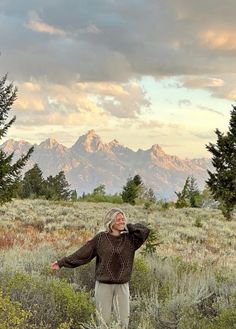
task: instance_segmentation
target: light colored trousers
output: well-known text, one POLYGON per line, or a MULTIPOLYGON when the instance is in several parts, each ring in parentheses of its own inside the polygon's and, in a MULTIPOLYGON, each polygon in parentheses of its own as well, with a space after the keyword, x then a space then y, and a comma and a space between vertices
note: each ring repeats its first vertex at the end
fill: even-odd
POLYGON ((100 322, 107 324, 104 326, 106 329, 108 324, 109 325, 111 318, 112 311, 114 310, 117 320, 124 329, 128 328, 130 310, 129 305, 129 283, 119 284, 110 284, 102 283, 96 280, 95 289, 95 295, 96 307, 98 314, 98 318, 100 318, 100 322))

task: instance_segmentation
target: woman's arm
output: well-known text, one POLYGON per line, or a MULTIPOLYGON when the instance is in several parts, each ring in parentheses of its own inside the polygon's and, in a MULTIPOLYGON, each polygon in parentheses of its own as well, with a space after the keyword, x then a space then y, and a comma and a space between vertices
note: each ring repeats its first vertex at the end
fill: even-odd
POLYGON ((57 269, 62 267, 73 268, 89 263, 96 255, 96 245, 97 237, 95 236, 94 238, 90 240, 84 245, 79 249, 72 254, 59 260, 55 263, 51 264, 53 269, 57 269))
POLYGON ((150 232, 150 229, 145 226, 145 225, 138 223, 136 224, 127 224, 127 227, 133 243, 135 247, 135 251, 136 250, 141 247, 141 246, 145 241, 147 239, 150 232))

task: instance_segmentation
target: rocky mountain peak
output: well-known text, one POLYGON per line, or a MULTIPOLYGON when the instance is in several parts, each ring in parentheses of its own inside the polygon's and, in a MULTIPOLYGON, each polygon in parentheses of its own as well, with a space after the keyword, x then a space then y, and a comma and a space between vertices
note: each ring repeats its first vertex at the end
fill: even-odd
POLYGON ((158 144, 154 144, 154 146, 153 144, 150 150, 153 155, 157 157, 162 156, 166 156, 166 154, 163 150, 158 144))
POLYGON ((96 152, 96 151, 104 149, 106 145, 104 144, 103 143, 99 135, 96 134, 95 130, 91 129, 93 130, 89 130, 85 135, 80 136, 76 143, 73 145, 72 149, 76 150, 77 151, 84 151, 89 153, 96 152))
POLYGON ((51 149, 57 147, 59 144, 56 140, 52 138, 49 138, 39 144, 39 148, 40 147, 48 149, 51 149))
POLYGON ((1 145, 1 148, 3 148, 5 152, 9 153, 14 152, 23 152, 31 146, 31 144, 23 140, 17 141, 16 141, 13 139, 9 139, 1 145))
POLYGON ((37 149, 46 150, 53 150, 54 152, 58 152, 63 153, 67 151, 67 148, 63 145, 59 143, 54 139, 53 138, 49 138, 39 144, 37 148, 37 149))
POLYGON ((124 147, 115 139, 112 140, 112 141, 107 144, 112 148, 115 147, 115 148, 120 147, 124 147))

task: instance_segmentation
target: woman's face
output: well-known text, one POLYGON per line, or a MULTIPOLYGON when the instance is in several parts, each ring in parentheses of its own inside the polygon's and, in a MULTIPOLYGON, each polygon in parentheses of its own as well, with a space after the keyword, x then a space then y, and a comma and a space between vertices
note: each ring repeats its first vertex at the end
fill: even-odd
POLYGON ((118 213, 116 216, 115 220, 112 225, 112 229, 114 229, 118 231, 123 231, 125 228, 125 223, 126 225, 124 215, 122 213, 118 213))

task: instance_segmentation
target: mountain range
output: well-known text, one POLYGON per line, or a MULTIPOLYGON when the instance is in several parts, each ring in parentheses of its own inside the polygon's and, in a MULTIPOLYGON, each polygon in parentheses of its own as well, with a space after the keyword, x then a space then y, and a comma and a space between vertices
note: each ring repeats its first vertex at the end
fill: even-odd
MULTIPOLYGON (((59 143, 54 139, 49 138, 39 144, 34 144, 34 151, 24 171, 29 170, 36 162, 42 171, 45 178, 51 175, 56 175, 59 171, 63 170, 70 185, 71 189, 76 189, 79 195, 90 192, 99 185, 105 184, 107 193, 120 192, 129 177, 139 173, 146 186, 151 187, 154 191, 158 199, 172 199, 176 196, 174 192, 182 190, 185 181, 188 176, 193 175, 197 182, 201 190, 204 186, 208 175, 206 170, 212 168, 210 159, 205 158, 191 159, 182 159, 176 156, 166 154, 162 148, 157 144, 152 145, 149 149, 145 150, 139 149, 136 151, 122 145, 115 139, 108 143, 104 143, 99 135, 93 130, 89 130, 85 135, 80 136, 73 146, 69 148, 59 143)), ((9 153, 14 152, 14 156, 13 161, 17 159, 21 154, 26 153, 29 147, 33 145, 25 141, 17 141, 10 139, 0 146, 4 152, 9 153)))

